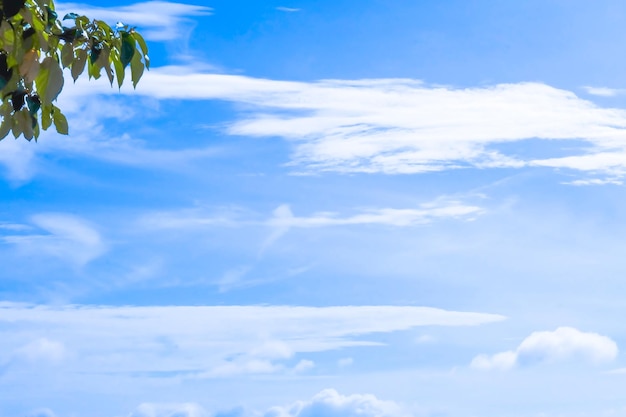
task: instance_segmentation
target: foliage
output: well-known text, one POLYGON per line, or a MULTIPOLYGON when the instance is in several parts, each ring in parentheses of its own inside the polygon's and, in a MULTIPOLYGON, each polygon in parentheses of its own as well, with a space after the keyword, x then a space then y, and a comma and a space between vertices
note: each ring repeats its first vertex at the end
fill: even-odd
POLYGON ((55 10, 53 0, 0 0, 0 91, 1 95, 0 114, 0 141, 10 133, 17 138, 22 135, 29 140, 38 138, 41 129, 47 130, 53 123, 58 133, 68 134, 67 119, 53 103, 62 91, 64 82, 63 68, 68 68, 75 82, 86 69, 89 78, 99 79, 103 71, 112 86, 115 80, 120 88, 125 79, 125 70, 129 65, 132 84, 136 86, 144 71, 149 65, 148 51, 145 40, 135 29, 120 23, 113 28, 102 21, 71 13, 60 19, 55 10))

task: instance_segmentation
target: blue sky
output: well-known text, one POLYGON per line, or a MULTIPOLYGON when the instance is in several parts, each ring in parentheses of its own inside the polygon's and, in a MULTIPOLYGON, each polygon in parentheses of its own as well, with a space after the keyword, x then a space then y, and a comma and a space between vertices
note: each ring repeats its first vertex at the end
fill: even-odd
POLYGON ((0 141, 0 416, 189 417, 435 417, 626 416, 623 392, 626 374, 624 315, 626 132, 626 5, 617 1, 332 1, 259 2, 219 0, 211 3, 125 2, 58 4, 59 9, 136 25, 148 38, 153 66, 136 89, 117 90, 99 82, 68 83, 59 101, 71 124, 68 138, 47 131, 37 143, 10 139, 0 141))

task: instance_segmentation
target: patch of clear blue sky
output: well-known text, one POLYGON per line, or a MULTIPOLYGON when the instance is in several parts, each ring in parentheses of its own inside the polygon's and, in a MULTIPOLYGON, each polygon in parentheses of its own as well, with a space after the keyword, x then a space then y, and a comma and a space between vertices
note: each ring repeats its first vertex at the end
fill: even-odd
POLYGON ((622 27, 626 6, 617 0, 592 3, 581 1, 542 1, 504 2, 482 1, 379 1, 357 2, 345 0, 329 2, 296 2, 288 7, 300 8, 302 12, 288 13, 275 10, 272 2, 220 1, 213 3, 214 15, 203 19, 189 43, 211 62, 259 76, 293 79, 393 77, 406 77, 422 79, 428 82, 472 86, 502 82, 543 81, 557 86, 576 87, 581 84, 621 84, 624 80, 623 72, 615 70, 625 63, 620 47, 624 39, 622 27))
MULTIPOLYGON (((621 28, 626 9, 622 2, 610 0, 592 3, 581 0, 563 0, 504 2, 471 0, 427 1, 300 1, 288 2, 220 1, 210 3, 198 2, 194 4, 212 7, 214 15, 194 18, 189 27, 195 26, 188 44, 195 60, 221 66, 228 71, 240 71, 250 75, 281 79, 310 80, 325 78, 405 77, 422 79, 428 82, 466 86, 504 82, 543 81, 559 87, 572 88, 587 84, 624 85, 625 74, 618 70, 626 61, 620 47, 626 39, 621 28), (278 6, 301 9, 292 13, 276 10, 278 6)), ((168 61, 162 50, 176 51, 176 45, 154 46, 156 64, 168 61)), ((126 4, 122 2, 107 2, 106 5, 126 4)))

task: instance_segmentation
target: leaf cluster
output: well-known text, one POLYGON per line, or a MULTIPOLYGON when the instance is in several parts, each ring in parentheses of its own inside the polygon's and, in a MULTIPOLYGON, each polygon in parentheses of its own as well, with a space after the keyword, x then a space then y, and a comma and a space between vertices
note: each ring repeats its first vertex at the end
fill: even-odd
POLYGON ((150 64, 146 42, 136 29, 120 23, 113 27, 102 21, 70 13, 61 18, 56 13, 53 0, 0 0, 0 141, 10 133, 17 139, 21 134, 28 140, 37 139, 42 129, 46 131, 53 123, 58 133, 68 134, 68 120, 54 103, 64 86, 63 68, 67 68, 75 82, 86 71, 89 78, 99 79, 103 72, 111 84, 116 83, 119 88, 124 83, 126 68, 130 66, 131 80, 134 88, 150 64))

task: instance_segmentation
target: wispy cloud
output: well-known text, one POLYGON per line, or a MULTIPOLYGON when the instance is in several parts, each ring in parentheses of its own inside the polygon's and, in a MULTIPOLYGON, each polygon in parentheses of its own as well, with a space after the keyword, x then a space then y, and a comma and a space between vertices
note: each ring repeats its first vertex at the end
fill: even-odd
POLYGON ((282 6, 278 6, 280 7, 276 7, 276 11, 277 10, 290 13, 297 12, 298 12, 302 9, 298 8, 294 8, 282 6))
POLYGON ((363 336, 373 337, 376 333, 402 331, 418 326, 471 326, 501 321, 504 317, 492 314, 448 311, 434 308, 391 306, 297 307, 286 306, 128 307, 68 306, 56 307, 6 303, 0 303, 0 323, 19 322, 30 324, 19 336, 0 325, 0 351, 11 351, 19 347, 26 336, 63 341, 65 348, 72 353, 72 360, 64 364, 66 370, 74 372, 167 372, 189 370, 192 377, 215 377, 246 373, 289 372, 304 371, 305 365, 298 365, 303 358, 296 355, 351 347, 377 345, 375 341, 363 340, 363 336))
POLYGON ((364 210, 364 212, 350 216, 342 217, 335 213, 327 212, 317 213, 307 217, 295 217, 288 205, 282 205, 275 210, 273 218, 268 221, 269 225, 279 228, 311 228, 337 226, 360 225, 382 225, 402 227, 428 224, 438 219, 453 218, 472 218, 480 214, 483 210, 479 207, 467 205, 457 202, 451 202, 445 205, 439 206, 425 205, 417 209, 397 209, 389 208, 364 210))
MULTIPOLYGON (((595 179, 619 179, 626 175, 626 110, 601 107, 570 92, 538 83, 505 84, 478 88, 457 88, 428 85, 416 80, 404 79, 330 80, 311 82, 291 82, 203 72, 191 67, 163 67, 147 72, 136 90, 126 86, 121 93, 145 96, 158 101, 171 99, 194 100, 221 100, 246 104, 246 110, 225 128, 231 135, 282 137, 294 145, 290 165, 297 171, 323 171, 406 174, 468 168, 499 168, 546 167, 573 170, 595 179), (506 143, 543 139, 552 151, 523 156, 507 151, 506 143), (558 140, 567 142, 554 157, 554 145, 558 140), (580 146, 571 148, 571 140, 579 141, 580 146)), ((142 161, 154 167, 168 167, 168 158, 190 159, 207 157, 212 151, 208 149, 194 149, 171 151, 148 150, 139 142, 129 139, 99 142, 86 138, 63 146, 86 147, 81 152, 118 163, 137 164, 142 161)), ((81 97, 117 93, 107 83, 80 81, 70 89, 69 100, 80 103, 81 97)), ((1 162, 10 167, 15 177, 29 176, 28 160, 33 158, 32 149, 12 146, 8 153, 20 153, 19 158, 6 157, 1 162)), ((77 115, 83 114, 77 106, 77 115)))
POLYGON ((173 416, 182 417, 206 417, 211 415, 199 405, 195 403, 143 403, 138 406, 128 417, 175 417, 173 416))
POLYGON ((610 362, 618 356, 618 346, 611 338, 595 333, 587 333, 571 327, 561 327, 553 331, 534 332, 524 340, 515 350, 498 353, 494 355, 480 355, 474 358, 471 363, 472 368, 483 370, 508 370, 518 366, 525 366, 548 362, 559 362, 569 360, 575 360, 596 363, 610 362))
POLYGON ((364 225, 378 225, 396 227, 408 227, 427 224, 448 218, 470 220, 484 212, 480 207, 468 205, 454 201, 426 203, 418 209, 399 209, 389 208, 364 210, 363 212, 349 216, 342 216, 337 213, 329 212, 316 213, 310 216, 300 217, 294 216, 289 205, 282 205, 274 210, 272 218, 266 223, 274 229, 263 244, 261 249, 262 253, 292 228, 311 228, 364 225))
POLYGON ((625 89, 618 89, 603 87, 584 86, 583 88, 588 94, 603 97, 613 97, 625 93, 626 91, 625 89))
POLYGON ((16 246, 20 252, 39 255, 43 254, 59 258, 76 266, 82 266, 104 253, 107 248, 105 243, 95 227, 83 219, 76 216, 62 213, 41 213, 31 217, 32 225, 36 227, 29 233, 6 235, 0 238, 4 242, 16 246))
POLYGON ((282 137, 295 145, 291 165, 305 170, 399 174, 417 173, 473 167, 482 168, 544 166, 617 176, 626 175, 626 110, 601 107, 570 92, 538 83, 505 84, 475 88, 457 88, 428 85, 416 80, 406 79, 326 80, 314 82, 296 82, 269 80, 236 75, 214 74, 170 68, 164 70, 157 69, 148 73, 136 93, 159 99, 222 100, 248 104, 247 111, 226 130, 232 135, 282 137), (541 155, 523 157, 506 151, 501 145, 532 139, 579 141, 583 147, 573 150, 565 146, 559 151, 563 154, 551 159, 541 155))
POLYGON ((154 41, 172 40, 177 38, 185 31, 184 25, 192 24, 188 17, 207 15, 211 14, 211 7, 163 1, 146 1, 125 6, 101 7, 78 3, 62 3, 57 7, 62 13, 73 12, 86 15, 113 24, 120 21, 126 24, 139 27, 143 35, 148 39, 154 41))

